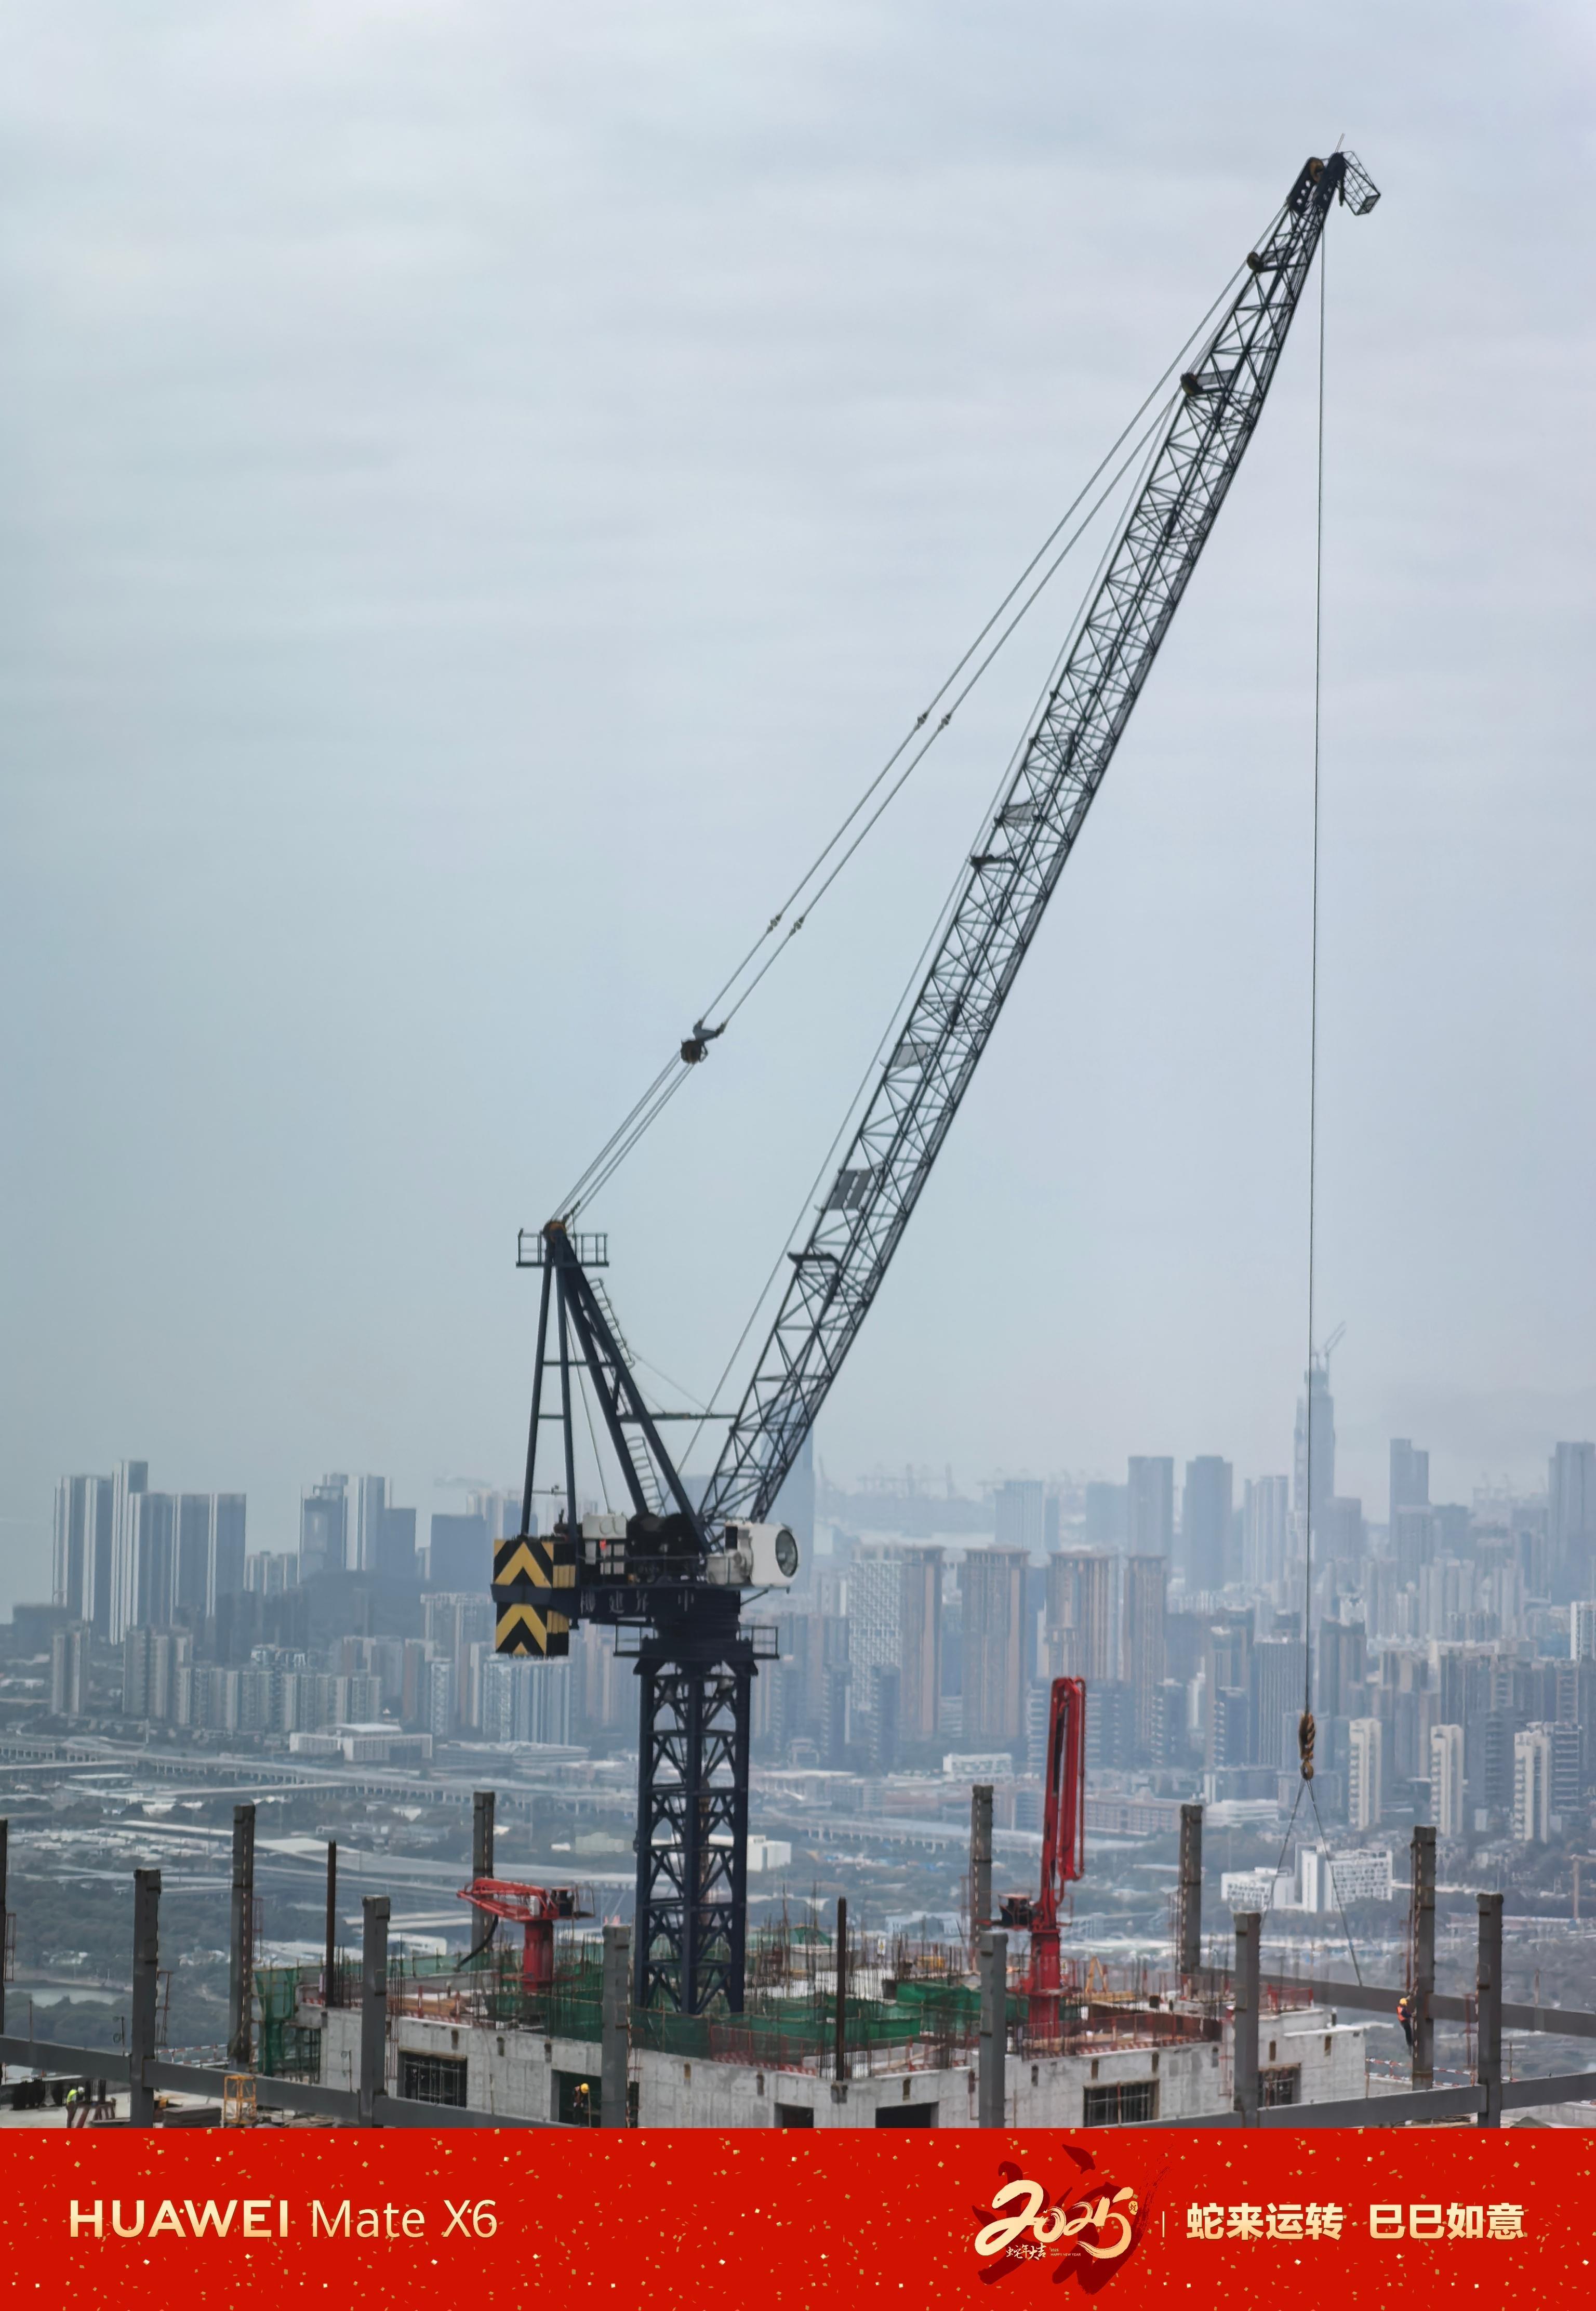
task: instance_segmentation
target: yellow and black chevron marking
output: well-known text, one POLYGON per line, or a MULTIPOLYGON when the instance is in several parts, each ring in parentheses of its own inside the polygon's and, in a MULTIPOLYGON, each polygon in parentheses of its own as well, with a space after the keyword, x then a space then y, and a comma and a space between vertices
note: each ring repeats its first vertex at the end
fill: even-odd
POLYGON ((575 1543, 563 1538, 545 1539, 515 1536, 495 1542, 493 1588, 530 1591, 573 1587, 575 1583, 575 1543))
POLYGON ((575 1585, 575 1548, 572 1540, 512 1536, 495 1542, 493 1588, 496 1614, 495 1651, 501 1654, 556 1659, 568 1655, 570 1620, 566 1615, 550 1610, 550 1591, 569 1590, 575 1585))
POLYGON ((495 1596, 495 1604, 499 1607, 495 1635, 495 1653, 501 1655, 554 1659, 569 1655, 569 1620, 563 1615, 543 1612, 534 1604, 524 1601, 502 1602, 495 1596))

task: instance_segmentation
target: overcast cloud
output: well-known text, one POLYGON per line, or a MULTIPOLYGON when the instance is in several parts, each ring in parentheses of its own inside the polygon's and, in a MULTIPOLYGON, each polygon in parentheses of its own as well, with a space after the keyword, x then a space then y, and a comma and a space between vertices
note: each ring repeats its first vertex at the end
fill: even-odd
MULTIPOLYGON (((1320 1310, 1348 1328, 1335 1366, 1346 1489, 1382 1515, 1388 1435, 1431 1444, 1439 1496, 1463 1496, 1484 1471, 1533 1482, 1556 1436, 1596 1434, 1591 571, 1592 19, 1575 5, 920 5, 315 0, 263 7, 22 0, 0 31, 0 586, 4 1328, 0 1413, 0 1598, 44 1594, 55 1478, 143 1454, 157 1487, 247 1487, 253 1548, 294 1546, 298 1489, 327 1468, 387 1470, 425 1513, 440 1474, 512 1479, 524 1433, 531 1297, 512 1252, 645 1083, 1259 234, 1304 158, 1346 135, 1385 194, 1370 219, 1334 218, 1329 241, 1320 1310)), ((930 1189, 819 1432, 830 1469, 951 1461, 962 1481, 1217 1450, 1247 1474, 1286 1467, 1304 1350, 1314 393, 1313 316, 1304 313, 1255 445, 930 1189)), ((636 1347, 690 1389, 708 1391, 786 1234, 1073 605, 1065 589, 604 1201, 616 1301, 636 1347)))

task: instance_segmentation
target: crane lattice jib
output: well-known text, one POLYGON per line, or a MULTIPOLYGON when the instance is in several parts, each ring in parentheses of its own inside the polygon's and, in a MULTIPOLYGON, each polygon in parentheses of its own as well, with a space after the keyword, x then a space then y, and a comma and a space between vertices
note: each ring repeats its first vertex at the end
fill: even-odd
POLYGON ((970 867, 941 940, 802 1251, 791 1254, 793 1273, 702 1506, 704 1519, 766 1517, 869 1309, 1077 837, 1261 412, 1333 198, 1365 214, 1379 196, 1350 154, 1307 162, 1204 353, 1182 380, 1182 390, 1074 642, 970 867))

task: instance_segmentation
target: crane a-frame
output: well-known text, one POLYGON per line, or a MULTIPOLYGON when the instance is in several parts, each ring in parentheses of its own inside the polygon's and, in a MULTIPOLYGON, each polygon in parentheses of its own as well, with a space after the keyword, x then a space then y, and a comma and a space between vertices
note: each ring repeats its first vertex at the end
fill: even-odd
MULTIPOLYGON (((1258 422, 1333 201, 1365 215, 1379 194, 1351 154, 1306 161, 1176 396, 1065 658, 973 852, 929 963, 804 1243, 706 1492, 691 1496, 644 1401, 595 1271, 607 1263, 604 1236, 576 1233, 571 1210, 523 1234, 519 1263, 542 1271, 521 1534, 496 1544, 493 1586, 499 1652, 553 1658, 567 1652, 573 1618, 609 1625, 635 1657, 640 1685, 640 1755, 633 1992, 637 2005, 738 2012, 743 2008, 750 1686, 757 1657, 774 1657, 774 1634, 741 1622, 743 1592, 786 1584, 798 1567, 792 1534, 769 1522, 781 1488, 873 1302, 1087 815, 1258 422), (574 1375, 589 1381, 632 1504, 627 1516, 576 1518, 574 1375), (531 1532, 540 1423, 563 1429, 565 1514, 546 1539, 531 1532), (558 1408, 543 1405, 547 1375, 558 1379, 558 1408)), ((714 1033, 695 1028, 683 1060, 701 1061, 714 1033)))

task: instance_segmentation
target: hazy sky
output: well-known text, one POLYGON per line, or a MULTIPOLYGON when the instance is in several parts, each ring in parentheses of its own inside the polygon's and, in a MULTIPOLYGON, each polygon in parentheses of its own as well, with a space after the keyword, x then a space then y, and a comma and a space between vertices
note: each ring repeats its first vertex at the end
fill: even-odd
MULTIPOLYGON (((0 496, 4 1322, 0 1423, 0 1598, 45 1594, 54 1479, 138 1453, 157 1487, 247 1487, 253 1548, 294 1545, 299 1487, 328 1468, 387 1470, 425 1513, 439 1476, 513 1479, 523 1436, 533 1295, 512 1254, 661 1060, 1259 234, 1305 156, 1346 135, 1385 194, 1372 218, 1334 217, 1329 244, 1320 1311, 1348 1327, 1336 1363, 1343 1486, 1382 1515, 1388 1435, 1430 1444, 1437 1494, 1462 1497, 1484 1471, 1534 1481, 1555 1437, 1596 1433, 1591 580, 1592 25, 1574 4, 937 4, 310 0, 259 5, 21 0, 0 30, 0 496)), ((828 1468, 951 1461, 963 1481, 1219 1450, 1245 1474, 1286 1467, 1304 1354, 1314 321, 1304 313, 1253 449, 921 1208, 818 1434, 828 1468)), ((1073 606, 1068 588, 1004 667, 599 1208, 633 1346, 693 1391, 708 1391, 784 1237, 1073 606)))

